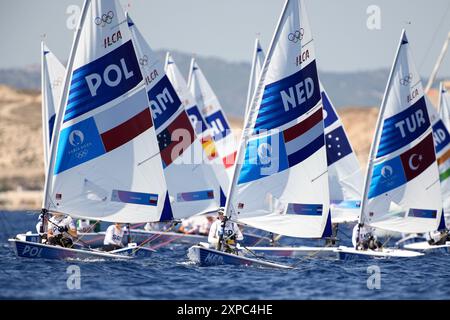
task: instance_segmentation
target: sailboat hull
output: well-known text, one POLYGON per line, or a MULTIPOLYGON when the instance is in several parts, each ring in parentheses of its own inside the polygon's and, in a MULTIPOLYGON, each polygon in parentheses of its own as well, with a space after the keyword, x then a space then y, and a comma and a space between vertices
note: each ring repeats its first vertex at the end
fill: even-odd
POLYGON ((291 267, 284 265, 256 259, 246 257, 239 255, 227 253, 213 249, 203 247, 203 246, 196 245, 189 248, 188 252, 188 256, 190 260, 202 266, 227 265, 250 266, 263 267, 270 268, 291 269, 291 267))
POLYGON ((246 248, 257 254, 262 254, 266 256, 291 257, 308 257, 333 258, 337 257, 334 247, 314 247, 300 246, 298 247, 248 247, 246 248))
POLYGON ((404 245, 404 249, 418 251, 426 254, 437 253, 450 253, 450 242, 446 242, 446 244, 442 245, 431 245, 426 241, 421 241, 423 242, 418 242, 404 245))
MULTIPOLYGON (((169 243, 179 243, 187 245, 193 245, 198 243, 207 241, 207 236, 191 234, 184 234, 175 232, 155 231, 149 231, 137 229, 132 229, 131 236, 132 242, 138 243, 138 245, 144 241, 148 242, 147 246, 159 247, 169 243)), ((82 241, 82 243, 87 244, 93 248, 102 246, 105 234, 103 231, 98 233, 79 233, 79 237, 82 241)), ((246 246, 254 246, 259 244, 266 245, 270 242, 269 238, 253 234, 245 233, 243 243, 246 246)), ((16 236, 21 240, 38 243, 40 241, 38 234, 28 233, 30 234, 20 234, 16 236)), ((127 239, 127 233, 126 231, 123 240, 123 244, 126 245, 127 239)))
POLYGON ((10 239, 8 240, 17 256, 26 258, 41 259, 66 260, 67 259, 88 260, 99 259, 130 259, 136 257, 141 257, 146 255, 148 258, 149 252, 137 253, 140 251, 133 247, 121 249, 110 252, 106 252, 69 248, 65 248, 57 246, 52 246, 39 243, 30 242, 14 239, 10 239), (130 254, 134 248, 136 254, 132 256, 130 254))
POLYGON ((357 250, 354 248, 341 246, 335 249, 339 260, 343 260, 347 261, 352 260, 361 260, 376 259, 399 258, 412 258, 416 257, 423 256, 423 253, 407 250, 395 249, 385 248, 381 251, 365 250, 357 250))

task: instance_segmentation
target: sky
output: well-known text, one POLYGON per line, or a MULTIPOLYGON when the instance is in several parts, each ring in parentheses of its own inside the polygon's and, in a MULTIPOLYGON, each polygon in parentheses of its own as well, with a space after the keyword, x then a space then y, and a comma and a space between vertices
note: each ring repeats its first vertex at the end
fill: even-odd
MULTIPOLYGON (((305 0, 307 10, 315 42, 319 68, 324 71, 345 72, 371 70, 391 67, 402 28, 406 28, 415 61, 421 75, 429 76, 450 29, 450 0, 305 0)), ((258 32, 264 49, 269 45, 285 0, 119 0, 124 8, 128 7, 131 16, 154 49, 168 49, 205 56, 218 57, 231 62, 250 62, 255 37, 258 32)), ((82 0, 0 0, 0 25, 2 32, 2 44, 0 68, 21 67, 39 63, 40 41, 43 34, 50 49, 63 61, 67 60, 73 36, 73 8, 82 6, 82 0)), ((439 76, 450 76, 450 52, 441 67, 439 76)))

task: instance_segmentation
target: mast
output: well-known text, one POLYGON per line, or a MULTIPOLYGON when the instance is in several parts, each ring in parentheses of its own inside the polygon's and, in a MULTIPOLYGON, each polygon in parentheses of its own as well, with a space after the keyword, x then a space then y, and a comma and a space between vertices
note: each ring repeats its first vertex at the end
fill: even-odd
POLYGON ((278 21, 277 25, 276 30, 273 36, 266 56, 264 62, 260 77, 259 78, 258 85, 255 89, 253 93, 251 102, 248 106, 248 110, 244 116, 244 127, 241 136, 239 148, 238 147, 232 178, 226 198, 225 211, 224 215, 226 219, 231 218, 230 211, 230 202, 231 196, 234 191, 234 187, 239 177, 239 171, 238 166, 240 167, 242 160, 241 160, 244 149, 248 140, 248 135, 246 132, 252 128, 249 128, 250 123, 250 119, 254 113, 252 111, 257 102, 256 99, 263 87, 262 85, 266 75, 268 68, 268 63, 270 62, 274 49, 274 44, 276 40, 279 36, 280 31, 282 22, 286 13, 288 6, 290 0, 286 0, 281 14, 278 21))
MULTIPOLYGON (((381 128, 383 116, 386 106, 387 95, 391 86, 393 78, 393 73, 397 64, 398 59, 400 51, 405 35, 405 29, 402 29, 400 40, 398 45, 395 58, 391 68, 388 80, 381 105, 377 120, 376 127, 372 141, 368 161, 364 183, 363 196, 361 205, 361 209, 359 219, 359 225, 364 224, 364 212, 367 200, 367 196, 368 192, 370 179, 369 175, 372 172, 373 166, 374 155, 380 130, 381 128)), ((358 226, 358 238, 360 235, 360 226, 358 226)))
POLYGON ((436 77, 441 64, 446 53, 448 48, 448 46, 450 39, 450 32, 449 32, 437 60, 435 65, 433 69, 427 84, 424 90, 425 94, 429 93, 428 92, 431 88, 436 77))
POLYGON ((257 88, 253 88, 253 85, 255 76, 257 59, 259 43, 259 39, 258 34, 255 40, 255 42, 253 55, 252 62, 251 71, 250 75, 248 88, 246 105, 245 110, 245 115, 248 113, 251 101, 252 95, 252 94, 256 89, 257 88))
POLYGON ((57 149, 60 127, 64 116, 65 109, 64 107, 68 98, 68 89, 70 84, 70 80, 74 62, 75 55, 78 45, 82 29, 91 0, 85 0, 75 34, 71 49, 64 79, 64 86, 59 103, 59 107, 52 136, 51 143, 49 160, 45 182, 42 209, 45 213, 48 207, 47 199, 49 199, 49 193, 51 181, 55 163, 55 157, 53 156, 57 149))
POLYGON ((43 128, 42 129, 43 140, 44 152, 44 170, 46 170, 48 165, 48 154, 46 146, 46 142, 48 138, 46 135, 45 124, 47 120, 46 117, 46 98, 44 97, 45 93, 45 88, 46 84, 45 77, 46 68, 45 63, 45 45, 43 39, 41 42, 41 112, 43 128))

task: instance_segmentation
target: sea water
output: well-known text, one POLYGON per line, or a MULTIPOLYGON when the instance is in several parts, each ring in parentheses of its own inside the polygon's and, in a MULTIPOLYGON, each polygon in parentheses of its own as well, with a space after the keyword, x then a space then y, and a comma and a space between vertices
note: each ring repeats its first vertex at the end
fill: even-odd
MULTIPOLYGON (((450 299, 450 258, 450 254, 429 255, 417 258, 403 259, 370 260, 365 262, 328 260, 317 258, 275 258, 271 260, 289 264, 298 264, 295 270, 281 270, 251 267, 229 266, 200 267, 190 262, 187 256, 188 245, 171 243, 161 248, 149 259, 125 261, 64 261, 20 258, 16 257, 6 239, 29 230, 34 231, 37 220, 37 214, 28 212, 0 212, 0 298, 5 299, 221 299, 414 299, 450 299)), ((344 228, 340 237, 345 244, 349 244, 348 237, 351 233, 351 227, 344 228)))

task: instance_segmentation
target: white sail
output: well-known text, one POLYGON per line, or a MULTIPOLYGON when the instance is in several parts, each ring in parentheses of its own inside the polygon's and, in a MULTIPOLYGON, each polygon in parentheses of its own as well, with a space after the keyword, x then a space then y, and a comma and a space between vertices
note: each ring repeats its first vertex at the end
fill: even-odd
POLYGON ((377 127, 369 159, 360 222, 373 227, 393 231, 408 233, 420 233, 436 230, 440 222, 442 211, 442 202, 439 179, 439 173, 436 158, 432 129, 420 77, 414 65, 405 31, 403 30, 395 60, 390 75, 377 123, 377 127), (389 212, 392 202, 404 210, 401 212, 389 212))
POLYGON ((146 81, 146 88, 149 99, 156 131, 168 189, 174 218, 182 218, 204 212, 217 210, 220 205, 220 197, 221 189, 213 171, 203 160, 202 143, 197 137, 184 106, 170 81, 165 73, 163 64, 157 58, 153 51, 129 16, 128 23, 139 59, 142 72, 146 81))
POLYGON ((220 195, 221 193, 221 206, 225 206, 225 194, 229 189, 229 179, 219 155, 213 139, 211 130, 207 124, 198 107, 195 100, 188 88, 184 78, 169 51, 166 56, 165 71, 170 81, 185 107, 186 111, 198 137, 202 143, 204 155, 203 157, 205 162, 212 168, 221 188, 220 195))
POLYGON ((329 211, 329 195, 322 104, 312 35, 303 1, 299 0, 288 0, 285 5, 265 61, 259 84, 254 94, 245 125, 243 137, 238 153, 238 160, 227 205, 227 215, 240 222, 261 229, 288 236, 312 238, 319 238, 330 234, 331 222, 329 211))
POLYGON ((78 217, 108 221, 133 223, 151 221, 168 220, 172 218, 159 150, 143 79, 124 13, 118 1, 103 0, 87 1, 83 8, 68 63, 64 89, 58 114, 52 146, 44 203, 45 208, 78 217))
POLYGON ((265 56, 260 44, 259 39, 260 38, 256 38, 255 43, 250 76, 247 97, 245 116, 247 114, 250 106, 254 91, 259 83, 259 79, 262 69, 265 58, 265 56))
POLYGON ((361 171, 360 164, 348 139, 341 121, 332 103, 322 85, 321 86, 321 93, 324 115, 325 133, 327 156, 331 212, 331 218, 333 223, 341 223, 358 221, 360 211, 363 185, 363 175, 361 171))
POLYGON ((188 82, 188 86, 197 103, 197 104, 213 133, 213 137, 219 154, 223 162, 223 164, 230 179, 231 179, 233 173, 236 154, 236 142, 229 123, 218 99, 196 61, 192 58, 188 82))
POLYGON ((65 72, 65 68, 62 64, 46 45, 43 41, 41 44, 41 52, 42 56, 41 67, 42 79, 41 77, 42 107, 42 121, 43 135, 44 157, 44 163, 46 170, 48 166, 48 159, 50 152, 50 144, 53 132, 54 125, 56 117, 56 111, 59 106, 62 90, 64 83, 63 83, 65 72))
POLYGON ((428 109, 432 109, 430 113, 431 122, 433 127, 433 131, 438 167, 439 169, 444 211, 445 215, 445 222, 450 221, 450 132, 449 134, 450 127, 450 95, 447 91, 442 83, 440 84, 439 113, 438 115, 432 106, 428 109))

